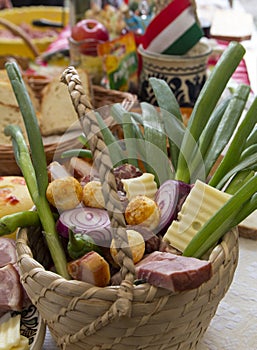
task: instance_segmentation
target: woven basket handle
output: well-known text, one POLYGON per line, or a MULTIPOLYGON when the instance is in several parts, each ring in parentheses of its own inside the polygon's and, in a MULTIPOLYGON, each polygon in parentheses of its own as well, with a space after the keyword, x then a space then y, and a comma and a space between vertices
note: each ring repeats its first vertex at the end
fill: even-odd
MULTIPOLYGON (((67 85, 75 109, 78 115, 82 128, 86 135, 93 157, 94 163, 99 173, 100 180, 102 184, 102 190, 105 201, 105 205, 110 219, 112 231, 118 252, 117 257, 121 270, 122 282, 120 287, 119 297, 131 302, 133 291, 133 284, 135 273, 135 269, 125 227, 126 225, 120 200, 117 191, 115 178, 112 170, 113 166, 110 157, 108 149, 105 144, 91 104, 83 88, 78 74, 75 68, 71 66, 66 69, 62 74, 61 81, 67 85)), ((118 313, 124 313, 124 311, 118 310, 118 313)), ((125 313, 130 312, 128 309, 125 313)))
POLYGON ((4 26, 7 29, 15 35, 19 36, 24 42, 31 51, 34 56, 34 57, 38 57, 40 54, 37 48, 32 42, 30 38, 24 30, 18 26, 11 22, 3 18, 0 18, 0 25, 4 26))

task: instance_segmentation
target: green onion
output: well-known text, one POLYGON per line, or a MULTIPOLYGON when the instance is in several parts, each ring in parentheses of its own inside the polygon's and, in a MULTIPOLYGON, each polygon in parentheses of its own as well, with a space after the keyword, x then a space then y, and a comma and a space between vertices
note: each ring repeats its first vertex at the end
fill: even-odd
POLYGON ((137 167, 138 167, 138 152, 136 134, 134 127, 134 124, 132 124, 132 119, 129 113, 124 113, 122 118, 123 122, 122 124, 124 135, 124 139, 126 150, 128 161, 131 164, 137 167))
POLYGON ((70 158, 74 156, 77 157, 92 159, 92 154, 91 150, 87 149, 72 149, 70 150, 65 151, 61 154, 61 158, 70 158))
POLYGON ((252 170, 243 170, 238 172, 237 172, 228 185, 225 190, 225 192, 232 195, 236 193, 251 177, 253 177, 255 172, 252 170))
POLYGON ((107 126, 104 121, 102 117, 99 113, 95 113, 96 118, 106 146, 108 147, 110 156, 113 166, 117 166, 123 164, 125 159, 125 157, 122 149, 120 145, 119 140, 117 140, 111 131, 107 126))
MULTIPOLYGON (((235 92, 226 109, 219 123, 216 127, 212 139, 207 139, 202 142, 207 143, 210 145, 203 156, 201 144, 199 147, 202 154, 205 167, 206 171, 206 175, 208 175, 213 167, 218 158, 229 142, 235 130, 243 112, 250 92, 250 87, 245 85, 240 85, 235 92)), ((206 127, 209 127, 208 122, 206 127)))
POLYGON ((217 185, 237 163, 245 146, 245 141, 251 132, 257 121, 257 98, 255 98, 246 114, 244 118, 240 124, 231 142, 227 151, 218 167, 209 182, 209 185, 216 187, 217 185))
POLYGON ((158 185, 169 179, 171 179, 173 176, 171 168, 171 163, 169 162, 167 150, 167 139, 161 119, 156 108, 148 103, 145 102, 141 103, 142 113, 142 117, 144 129, 144 134, 146 153, 146 161, 147 171, 154 173, 157 184, 158 185))
POLYGON ((166 81, 153 77, 149 77, 149 82, 152 87, 159 107, 167 111, 171 114, 175 116, 178 120, 183 121, 181 112, 180 107, 174 94, 169 86, 166 81))
POLYGON ((243 159, 242 161, 237 164, 226 173, 220 181, 221 182, 217 183, 215 187, 220 190, 225 186, 230 179, 232 177, 236 174, 244 170, 257 170, 257 154, 253 154, 248 157, 243 159))
POLYGON ((197 146, 197 142, 221 96, 229 80, 246 52, 244 48, 239 42, 230 42, 227 48, 221 56, 203 87, 192 111, 186 130, 181 147, 176 174, 176 179, 186 182, 190 182, 190 173, 188 164, 192 161, 195 153, 195 149, 197 146))
POLYGON ((17 163, 23 174, 32 199, 36 207, 44 232, 47 242, 57 272, 66 279, 70 279, 67 269, 66 257, 55 226, 55 221, 48 202, 46 198, 46 191, 48 184, 48 178, 46 158, 42 139, 36 115, 25 85, 22 79, 18 66, 15 62, 6 62, 6 69, 22 115, 26 129, 30 147, 31 157, 24 138, 20 129, 11 124, 5 128, 5 134, 12 137, 13 146, 17 163))
POLYGON ((175 171, 177 167, 178 160, 180 149, 185 132, 185 125, 176 117, 172 114, 165 110, 161 109, 160 108, 160 112, 164 126, 165 132, 168 138, 169 142, 169 146, 170 156, 171 162, 175 171))

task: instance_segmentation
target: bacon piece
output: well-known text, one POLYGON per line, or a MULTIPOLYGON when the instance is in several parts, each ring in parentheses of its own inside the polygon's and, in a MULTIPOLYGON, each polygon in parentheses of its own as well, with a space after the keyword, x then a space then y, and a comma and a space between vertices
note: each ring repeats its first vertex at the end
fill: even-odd
POLYGON ((110 281, 110 270, 109 265, 106 260, 95 251, 91 251, 79 259, 72 261, 68 263, 68 271, 71 276, 75 279, 89 283, 99 287, 104 287, 108 285, 110 281))
POLYGON ((203 283, 211 278, 212 274, 212 267, 211 262, 190 257, 179 256, 168 252, 163 252, 155 251, 139 262, 136 266, 136 270, 137 278, 145 281, 157 287, 165 288, 174 292, 182 291, 199 287, 203 283))
POLYGON ((0 289, 0 308, 1 312, 6 311, 12 310, 19 311, 22 309, 23 301, 23 292, 22 287, 20 281, 20 276, 15 268, 12 264, 8 264, 0 269, 0 282, 1 280, 0 289))
POLYGON ((1 237, 0 240, 0 267, 2 267, 10 263, 11 264, 15 264, 17 261, 16 249, 15 244, 15 240, 9 238, 1 237))

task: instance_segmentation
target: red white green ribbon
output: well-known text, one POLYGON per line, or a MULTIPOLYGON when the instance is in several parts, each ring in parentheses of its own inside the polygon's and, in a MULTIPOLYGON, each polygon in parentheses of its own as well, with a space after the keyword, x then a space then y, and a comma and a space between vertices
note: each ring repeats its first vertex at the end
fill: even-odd
POLYGON ((166 6, 159 14, 157 14, 149 24, 145 32, 143 40, 143 47, 149 51, 157 53, 177 55, 181 55, 184 54, 198 42, 203 35, 203 31, 197 21, 193 7, 189 0, 174 0, 166 6))

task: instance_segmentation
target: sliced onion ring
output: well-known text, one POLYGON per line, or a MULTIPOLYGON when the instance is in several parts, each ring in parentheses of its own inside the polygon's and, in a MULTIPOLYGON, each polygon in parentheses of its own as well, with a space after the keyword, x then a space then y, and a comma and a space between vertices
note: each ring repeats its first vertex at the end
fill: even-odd
POLYGON ((56 224, 57 230, 61 236, 68 238, 68 230, 72 228, 74 232, 82 232, 86 233, 95 229, 108 227, 110 226, 110 222, 108 214, 106 210, 102 209, 87 207, 79 207, 74 209, 62 212, 56 224))

